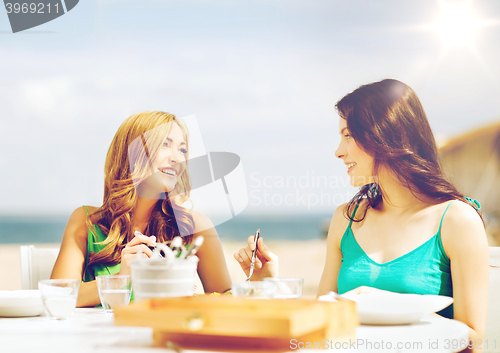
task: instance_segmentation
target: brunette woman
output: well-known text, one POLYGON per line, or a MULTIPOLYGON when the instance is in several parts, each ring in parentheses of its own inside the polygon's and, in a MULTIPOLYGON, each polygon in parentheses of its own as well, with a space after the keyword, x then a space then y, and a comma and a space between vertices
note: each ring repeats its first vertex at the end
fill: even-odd
MULTIPOLYGON (((485 336, 488 296, 489 252, 486 236, 477 201, 466 198, 446 179, 439 162, 436 144, 425 113, 415 92, 405 84, 389 79, 361 86, 338 101, 340 143, 335 155, 344 162, 352 185, 361 189, 349 203, 342 205, 335 211, 329 229, 327 245, 327 257, 317 296, 333 291, 342 294, 348 292, 367 293, 381 290, 402 293, 446 295, 454 298, 454 305, 442 311, 440 315, 462 321, 470 327, 470 338, 475 341, 485 336)), ((277 259, 261 241, 257 267, 260 271, 255 279, 267 276, 277 276, 277 259)), ((234 255, 246 271, 254 237, 250 237, 248 246, 234 255)))

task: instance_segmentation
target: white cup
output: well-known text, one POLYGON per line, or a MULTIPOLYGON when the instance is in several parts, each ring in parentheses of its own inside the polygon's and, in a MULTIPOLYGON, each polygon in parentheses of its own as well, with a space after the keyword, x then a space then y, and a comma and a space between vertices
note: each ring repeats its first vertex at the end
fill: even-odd
POLYGON ((152 298, 193 296, 194 292, 194 287, 198 258, 196 256, 186 259, 181 259, 177 258, 171 262, 167 259, 136 259, 131 261, 132 282, 134 294, 134 300, 139 301, 152 298))
POLYGON ((38 283, 45 309, 48 316, 54 319, 63 320, 69 319, 76 306, 80 282, 79 280, 73 279, 52 279, 48 280, 43 280, 38 283))

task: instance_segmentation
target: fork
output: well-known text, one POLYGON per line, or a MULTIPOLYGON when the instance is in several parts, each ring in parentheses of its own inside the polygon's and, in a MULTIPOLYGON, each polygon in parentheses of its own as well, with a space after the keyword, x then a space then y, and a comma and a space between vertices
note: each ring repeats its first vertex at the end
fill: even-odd
POLYGON ((249 281, 253 274, 255 265, 255 261, 258 248, 258 242, 260 235, 260 229, 257 229, 254 241, 255 247, 252 253, 252 257, 251 261, 250 270, 249 274, 246 280, 247 281, 249 281))

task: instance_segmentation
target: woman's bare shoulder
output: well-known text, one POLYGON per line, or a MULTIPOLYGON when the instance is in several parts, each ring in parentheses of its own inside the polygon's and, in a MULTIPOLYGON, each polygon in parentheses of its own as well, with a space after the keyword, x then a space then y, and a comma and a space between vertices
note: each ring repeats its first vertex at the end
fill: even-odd
POLYGON ((212 222, 209 217, 200 212, 195 210, 191 210, 190 212, 193 218, 195 225, 195 233, 197 233, 214 227, 213 223, 212 222))
POLYGON ((353 205, 349 210, 350 203, 346 203, 339 206, 334 213, 332 221, 343 224, 347 225, 350 221, 349 216, 354 216, 354 209, 356 208, 356 215, 358 216, 363 215, 365 211, 369 204, 367 199, 361 199, 358 206, 353 205))
POLYGON ((337 207, 337 208, 334 212, 331 223, 339 224, 344 223, 349 221, 348 217, 347 216, 348 203, 346 203, 337 207))
POLYGON ((70 216, 64 233, 66 237, 67 236, 81 238, 87 238, 88 232, 87 217, 88 219, 87 211, 90 214, 94 212, 98 207, 88 206, 81 206, 74 210, 70 216))
POLYGON ((335 211, 332 217, 329 228, 328 233, 328 239, 334 242, 340 246, 340 242, 345 231, 349 224, 349 218, 347 217, 348 207, 348 202, 339 206, 335 211))
POLYGON ((487 240, 484 225, 478 213, 471 205, 461 201, 455 201, 448 204, 448 208, 443 218, 441 229, 441 236, 445 250, 449 249, 452 251, 460 247, 466 247, 472 244, 487 244, 487 240))
POLYGON ((87 209, 89 214, 91 214, 95 212, 99 207, 92 206, 88 205, 84 205, 86 206, 83 206, 77 209, 82 209, 86 208, 87 209))
POLYGON ((456 200, 458 201, 451 201, 447 210, 444 216, 443 223, 455 224, 462 225, 468 224, 474 226, 480 226, 480 228, 484 228, 481 218, 476 210, 469 204, 465 202, 456 200))

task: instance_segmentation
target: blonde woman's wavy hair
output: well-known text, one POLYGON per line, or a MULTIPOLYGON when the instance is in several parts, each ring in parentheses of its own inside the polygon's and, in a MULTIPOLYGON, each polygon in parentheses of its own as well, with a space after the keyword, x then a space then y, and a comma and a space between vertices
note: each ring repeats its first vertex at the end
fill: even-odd
MULTIPOLYGON (((131 216, 138 197, 136 187, 151 174, 151 163, 156 157, 164 140, 169 134, 174 123, 181 129, 188 152, 188 131, 185 125, 172 114, 159 111, 148 111, 130 116, 122 124, 115 135, 108 151, 105 163, 105 179, 103 205, 87 217, 88 228, 92 230, 95 223, 108 236, 101 244, 105 244, 104 248, 97 253, 89 254, 89 266, 99 263, 107 265, 114 265, 121 262, 121 251, 134 236, 132 230, 131 216)), ((191 186, 189 175, 187 167, 179 178, 174 190, 159 199, 152 212, 149 224, 145 231, 145 235, 155 235, 158 242, 166 242, 181 234, 187 242, 191 240, 194 229, 194 222, 190 213, 180 205, 189 199, 191 186)), ((186 164, 188 158, 186 153, 186 164)))

